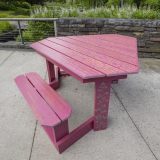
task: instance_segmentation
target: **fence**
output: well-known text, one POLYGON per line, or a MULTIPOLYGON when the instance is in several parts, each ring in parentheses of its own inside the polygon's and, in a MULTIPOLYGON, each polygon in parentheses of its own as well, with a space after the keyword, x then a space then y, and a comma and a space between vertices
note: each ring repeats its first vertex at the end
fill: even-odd
POLYGON ((27 38, 27 41, 33 41, 37 39, 41 39, 41 35, 42 37, 42 38, 50 36, 57 36, 57 22, 58 18, 0 18, 0 42, 4 42, 12 40, 20 41, 22 45, 24 45, 27 38), (31 36, 32 31, 30 28, 30 30, 28 29, 29 25, 29 22, 34 22, 35 27, 37 22, 38 23, 37 27, 33 28, 34 30, 34 35, 31 36), (15 27, 11 27, 10 24, 13 26, 15 27), (5 21, 5 23, 1 22, 4 21, 5 21), (25 38, 24 36, 23 34, 25 34, 25 38), (48 25, 47 27, 46 24, 48 25), (45 29, 45 25, 46 27, 45 29), (40 33, 39 31, 40 29, 40 33), (43 30, 44 29, 46 30, 43 30))

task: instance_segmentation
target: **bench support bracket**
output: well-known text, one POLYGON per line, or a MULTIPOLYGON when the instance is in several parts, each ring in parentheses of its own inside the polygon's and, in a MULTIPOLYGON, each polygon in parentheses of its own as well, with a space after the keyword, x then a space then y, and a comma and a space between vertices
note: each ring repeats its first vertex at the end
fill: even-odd
POLYGON ((55 145, 56 149, 61 153, 64 151, 75 142, 85 135, 86 134, 91 130, 93 129, 93 124, 94 118, 92 117, 90 118, 78 127, 71 132, 69 134, 68 125, 68 120, 65 121, 58 125, 54 127, 44 126, 42 126, 45 131, 54 145, 55 145))

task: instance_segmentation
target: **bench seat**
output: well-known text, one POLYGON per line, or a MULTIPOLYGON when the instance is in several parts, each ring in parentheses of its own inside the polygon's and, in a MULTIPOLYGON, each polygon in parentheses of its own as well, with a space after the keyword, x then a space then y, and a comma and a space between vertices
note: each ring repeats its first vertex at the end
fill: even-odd
POLYGON ((24 75, 21 75, 15 78, 15 81, 19 89, 29 105, 36 118, 39 122, 59 152, 60 153, 61 153, 76 141, 86 134, 87 133, 93 128, 93 123, 94 117, 92 117, 77 128, 72 131, 69 134, 68 119, 71 115, 72 110, 69 104, 54 90, 36 73, 28 73, 24 75))
POLYGON ((60 123, 61 123, 61 121, 67 120, 70 116, 72 111, 70 105, 65 102, 60 95, 49 86, 37 73, 27 73, 26 75, 22 75, 18 76, 15 80, 18 87, 27 101, 31 107, 32 110, 41 124, 42 125, 50 126, 54 126, 60 123))

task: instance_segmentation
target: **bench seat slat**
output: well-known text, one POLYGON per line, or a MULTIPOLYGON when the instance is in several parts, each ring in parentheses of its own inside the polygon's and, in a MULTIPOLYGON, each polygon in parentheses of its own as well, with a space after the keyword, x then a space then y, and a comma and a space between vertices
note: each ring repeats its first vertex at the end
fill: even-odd
POLYGON ((52 110, 49 106, 39 94, 36 90, 24 75, 19 75, 21 76, 16 77, 15 81, 18 87, 22 93, 28 103, 31 107, 32 110, 36 117, 39 121, 41 125, 52 126, 54 126, 62 122, 61 121, 59 118, 52 110))
POLYGON ((26 76, 29 80, 35 87, 39 93, 45 100, 48 104, 54 111, 62 121, 63 121, 69 118, 71 114, 72 110, 69 104, 62 99, 59 94, 50 87, 37 73, 27 73, 26 76))

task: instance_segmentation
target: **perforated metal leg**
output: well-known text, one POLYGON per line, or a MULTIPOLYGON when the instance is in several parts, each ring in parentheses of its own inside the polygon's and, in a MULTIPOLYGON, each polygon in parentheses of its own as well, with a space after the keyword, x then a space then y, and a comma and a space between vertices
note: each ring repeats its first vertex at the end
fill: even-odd
POLYGON ((95 131, 102 130, 107 128, 108 109, 109 107, 110 91, 111 84, 111 80, 104 79, 102 80, 97 80, 95 83, 95 100, 94 117, 95 115, 94 122, 94 129, 95 131))

